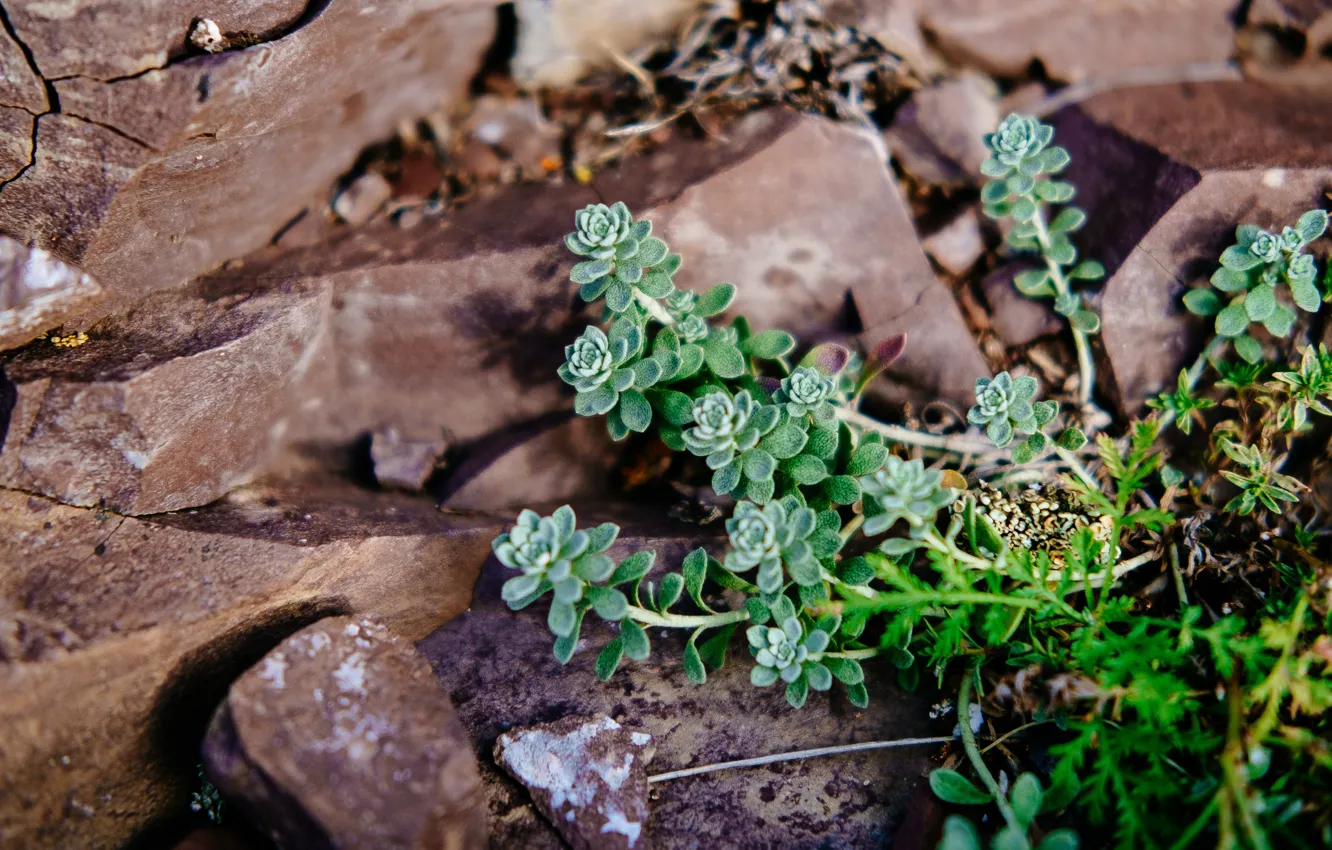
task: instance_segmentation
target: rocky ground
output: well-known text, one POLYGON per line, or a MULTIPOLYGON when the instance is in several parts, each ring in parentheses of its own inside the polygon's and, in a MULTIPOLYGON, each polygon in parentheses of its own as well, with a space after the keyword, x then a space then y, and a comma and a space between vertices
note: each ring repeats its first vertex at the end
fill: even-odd
MULTIPOLYGON (((700 7, 678 0, 647 13, 631 2, 404 0, 395 3, 222 1, 203 15, 192 3, 101 0, 83 4, 6 3, 0 47, 0 737, 0 847, 248 847, 254 821, 289 846, 446 847, 561 847, 548 802, 513 779, 523 771, 492 752, 504 731, 569 718, 611 717, 638 754, 634 776, 806 747, 949 732, 954 720, 930 720, 931 693, 897 690, 889 670, 875 679, 870 710, 818 699, 797 713, 733 668, 694 689, 675 660, 632 665, 603 687, 591 672, 601 633, 566 667, 553 661, 541 614, 504 609, 490 543, 520 507, 571 503, 627 526, 620 546, 660 545, 665 563, 723 534, 711 514, 658 482, 652 446, 612 447, 599 421, 571 417, 571 396, 555 374, 566 344, 584 324, 561 241, 576 207, 623 199, 686 257, 677 286, 735 281, 752 324, 865 347, 905 331, 906 354, 873 388, 871 406, 898 421, 948 425, 969 404, 973 379, 1022 362, 1057 388, 1075 371, 1060 317, 1012 289, 1015 264, 997 259, 1000 233, 978 216, 980 137, 1011 109, 1035 110, 1054 123, 1089 222, 1078 243, 1110 272, 1090 298, 1103 316, 1101 405, 1127 413, 1180 372, 1203 326, 1180 307, 1179 293, 1210 271, 1238 219, 1283 222, 1327 201, 1332 185, 1332 10, 1319 0, 1042 0, 1038 2, 855 0, 820 9, 829 31, 855 26, 856 62, 873 66, 865 102, 840 104, 848 84, 726 82, 695 102, 676 91, 661 54, 690 47, 672 36, 700 7), (187 831, 208 821, 189 807, 202 761, 227 795, 233 833, 187 831)), ((906 809, 937 751, 924 747, 732 771, 653 785, 640 835, 660 847, 874 847, 926 847, 906 809)))

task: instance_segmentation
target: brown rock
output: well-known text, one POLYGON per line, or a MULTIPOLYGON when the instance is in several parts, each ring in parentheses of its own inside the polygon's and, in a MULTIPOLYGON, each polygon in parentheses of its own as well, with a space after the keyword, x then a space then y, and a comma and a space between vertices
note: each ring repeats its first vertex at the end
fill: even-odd
POLYGON ((979 218, 974 209, 969 209, 956 217, 941 228, 922 239, 922 246, 926 252, 945 271, 956 277, 960 277, 968 272, 983 255, 985 247, 981 232, 979 218))
MULTIPOLYGON (((465 85, 491 38, 495 13, 485 0, 413 0, 370 7, 348 0, 317 4, 231 0, 209 7, 208 14, 232 42, 251 46, 213 55, 184 56, 185 36, 199 10, 176 0, 147 5, 126 0, 101 0, 73 5, 30 3, 15 8, 9 19, 34 59, 30 75, 50 81, 60 98, 60 113, 14 95, 11 102, 36 114, 36 147, 29 167, 0 187, 0 230, 26 243, 39 245, 95 275, 108 290, 104 304, 57 318, 82 328, 160 288, 174 286, 224 261, 264 246, 310 197, 348 168, 361 149, 406 118, 424 114, 465 85)), ((12 117, 5 143, 11 160, 33 134, 12 117)), ((0 69, 15 62, 0 49, 0 69)))
POLYGON ((437 461, 447 449, 447 442, 441 437, 414 439, 403 435, 395 428, 390 427, 376 432, 372 435, 370 449, 375 477, 381 486, 394 487, 409 490, 420 490, 424 487, 426 480, 435 469, 437 461))
POLYGON ((332 204, 333 211, 345 222, 354 225, 363 224, 371 219, 389 199, 393 193, 392 186, 384 176, 378 173, 370 172, 357 177, 351 184, 337 195, 332 204))
POLYGON ((12 491, 0 491, 0 727, 11 731, 0 739, 0 846, 117 849, 134 832, 168 811, 184 811, 197 781, 198 748, 206 723, 231 680, 289 634, 323 616, 378 611, 390 628, 409 639, 419 638, 467 607, 479 568, 502 525, 485 517, 440 513, 430 500, 357 489, 334 482, 251 485, 202 510, 138 519, 60 505, 12 491))
POLYGON ((1005 346, 1012 347, 1024 346, 1040 337, 1058 333, 1066 329, 1066 322, 1052 310, 1050 299, 1030 299, 1016 289, 1013 280, 1018 271, 1035 266, 1022 262, 1009 262, 987 275, 981 285, 990 309, 989 318, 993 329, 1005 346))
POLYGON ((431 674, 430 666, 409 642, 389 632, 379 617, 332 617, 307 627, 282 643, 232 684, 226 699, 213 718, 203 747, 208 777, 283 848, 381 848, 385 850, 486 847, 484 796, 470 742, 448 699, 431 674))
POLYGON ((38 247, 28 248, 14 240, 0 236, 0 349, 33 335, 51 324, 52 318, 89 301, 101 293, 97 282, 77 269, 62 262, 38 247))
POLYGON ((254 850, 233 833, 219 828, 213 827, 194 830, 174 846, 173 850, 254 850))
POLYGON ((631 732, 606 715, 589 718, 570 717, 544 724, 512 730, 500 736, 493 751, 496 762, 527 789, 541 812, 575 850, 648 848, 652 843, 643 830, 648 820, 648 785, 645 767, 654 754, 651 735, 643 732, 631 732))
POLYGON ((1078 202, 1089 214, 1088 226, 1074 238, 1083 255, 1101 260, 1111 274, 1101 293, 1102 341, 1113 381, 1102 384, 1125 410, 1136 411, 1144 399, 1161 391, 1199 352, 1206 323, 1187 314, 1179 300, 1186 288, 1206 282, 1239 223, 1250 222, 1278 229, 1309 209, 1324 204, 1323 195, 1332 185, 1328 140, 1332 135, 1332 105, 1250 83, 1217 83, 1126 89, 1103 94, 1056 116, 1056 140, 1070 150, 1073 163, 1066 176, 1078 186, 1078 202))
POLYGON ((990 155, 982 136, 994 131, 1000 120, 996 87, 991 79, 975 72, 965 72, 959 76, 913 93, 907 102, 896 114, 885 138, 893 154, 907 172, 922 182, 944 186, 960 186, 981 182, 980 164, 990 155))
MULTIPOLYGON (((953 718, 932 722, 928 717, 930 695, 899 692, 891 664, 866 663, 871 709, 861 712, 847 705, 837 684, 828 695, 813 695, 802 710, 790 709, 780 688, 757 689, 749 683, 750 661, 736 632, 727 665, 698 686, 688 684, 681 665, 684 633, 651 628, 652 656, 644 662, 626 662, 607 684, 595 681, 596 654, 614 634, 614 628, 591 617, 583 625, 579 649, 566 666, 551 657, 552 637, 546 625, 546 602, 513 613, 498 599, 501 584, 513 571, 489 561, 470 611, 418 644, 450 694, 477 750, 486 751, 509 729, 564 716, 608 715, 626 730, 651 734, 656 751, 653 773, 827 745, 950 733, 953 718)), ((653 785, 652 812, 643 832, 658 850, 707 846, 752 850, 767 848, 871 847, 884 845, 903 813, 911 785, 932 767, 930 747, 878 751, 712 773, 653 785)), ((493 847, 558 848, 564 845, 546 820, 534 810, 529 793, 485 760, 481 766, 489 798, 493 847)), ((610 518, 626 526, 613 554, 619 558, 638 548, 655 548, 661 569, 677 569, 685 553, 701 544, 716 552, 725 542, 696 527, 660 520, 660 511, 638 523, 627 508, 617 508, 602 517, 580 510, 582 526, 610 518)))
POLYGON ((36 492, 73 505, 104 506, 135 516, 208 504, 245 480, 267 459, 285 427, 283 417, 293 411, 290 398, 325 330, 329 305, 327 292, 308 285, 257 292, 229 290, 214 283, 197 285, 181 293, 163 292, 147 299, 130 312, 97 325, 86 344, 68 351, 44 344, 24 349, 3 366, 16 400, 6 416, 7 429, 0 452, 0 485, 36 492))
POLYGON ((1007 0, 939 0, 922 8, 922 25, 948 59, 973 66, 1000 77, 1025 76, 1032 59, 1039 60, 1050 78, 1071 82, 1096 75, 1146 67, 1225 61, 1232 54, 1234 33, 1231 18, 1235 4, 1229 0, 1031 0, 1019 4, 1007 0))
POLYGON ((543 161, 550 159, 560 161, 563 133, 558 126, 543 117, 539 103, 532 97, 506 98, 493 95, 486 95, 477 99, 462 129, 473 140, 500 150, 517 163, 528 178, 544 175, 543 161))
POLYGON ((445 484, 444 505, 454 509, 502 512, 532 505, 555 505, 575 500, 607 496, 611 461, 614 450, 601 417, 585 417, 556 414, 490 435, 471 447, 466 458, 451 473, 445 484))

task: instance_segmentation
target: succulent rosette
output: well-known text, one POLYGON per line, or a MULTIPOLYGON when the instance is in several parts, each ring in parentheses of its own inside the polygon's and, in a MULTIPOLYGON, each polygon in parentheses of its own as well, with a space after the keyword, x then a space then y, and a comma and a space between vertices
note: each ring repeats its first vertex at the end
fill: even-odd
POLYGON ((900 520, 907 522, 912 537, 920 537, 932 526, 938 511, 954 502, 959 494, 957 490, 943 486, 943 470, 926 469, 920 459, 906 461, 889 454, 882 469, 872 474, 858 479, 865 497, 865 512, 864 533, 870 537, 884 532, 900 520))
POLYGON ((756 665, 751 672, 751 682, 758 687, 769 686, 780 680, 788 684, 795 682, 804 673, 811 689, 826 690, 832 685, 831 672, 819 662, 829 643, 827 631, 815 630, 806 635, 798 618, 789 616, 779 627, 755 625, 746 631, 747 640, 754 654, 756 665))
POLYGON ((794 576, 805 579, 801 584, 810 584, 818 580, 818 569, 808 540, 817 525, 814 510, 802 507, 791 508, 776 500, 762 507, 750 501, 738 502, 732 517, 725 521, 731 545, 725 559, 725 566, 733 572, 746 572, 758 567, 756 583, 762 593, 769 594, 779 591, 783 583, 783 562, 794 576))
POLYGON ((829 400, 834 396, 837 390, 837 383, 833 378, 817 369, 807 366, 799 366, 788 376, 781 381, 780 387, 775 394, 775 400, 785 405, 787 413, 793 417, 798 417, 810 414, 821 420, 831 419, 834 414, 833 407, 829 400))

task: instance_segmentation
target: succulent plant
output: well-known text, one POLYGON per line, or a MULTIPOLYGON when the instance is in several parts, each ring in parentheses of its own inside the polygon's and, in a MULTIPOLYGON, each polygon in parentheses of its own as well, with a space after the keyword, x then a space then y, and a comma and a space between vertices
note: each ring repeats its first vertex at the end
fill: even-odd
POLYGON ((566 635, 573 624, 573 604, 582 598, 585 582, 573 569, 575 560, 586 553, 591 542, 588 533, 576 529, 576 517, 572 508, 567 505, 557 509, 552 516, 543 517, 531 510, 522 510, 510 531, 497 537, 491 544, 494 552, 503 565, 522 573, 504 583, 501 592, 502 598, 512 605, 538 597, 548 590, 554 591, 550 628, 558 635, 566 635), (558 627, 567 621, 568 626, 562 630, 558 627))
POLYGON ((683 432, 683 439, 687 448, 696 456, 707 456, 709 468, 716 469, 731 462, 737 449, 742 450, 752 447, 757 441, 758 431, 746 427, 757 406, 749 392, 742 390, 733 398, 724 390, 718 389, 695 400, 691 411, 693 426, 683 432))
POLYGON ((622 317, 613 324, 609 335, 590 325, 576 341, 565 349, 566 362, 558 368, 559 377, 577 390, 574 407, 578 415, 607 415, 607 429, 615 440, 623 439, 630 431, 643 432, 651 425, 653 411, 642 391, 652 387, 667 373, 679 367, 679 360, 667 351, 634 360, 642 351, 645 336, 636 322, 622 317))
POLYGON ((566 362, 558 369, 560 378, 580 392, 587 392, 603 385, 610 379, 616 365, 608 337, 599 327, 589 326, 573 343, 565 348, 566 362))
POLYGON ((806 635, 798 618, 793 616, 784 620, 779 627, 754 625, 745 632, 757 665, 751 670, 751 682, 758 687, 770 686, 780 680, 789 685, 796 682, 804 673, 810 688, 826 691, 832 684, 831 672, 819 662, 829 642, 829 633, 817 629, 806 635))
POLYGON ((1216 334, 1231 340, 1237 353, 1248 363, 1258 363, 1262 358, 1262 345, 1249 331, 1251 323, 1259 323, 1274 337, 1287 337, 1292 329, 1298 314, 1278 294, 1279 285, 1285 282, 1295 307, 1310 313, 1318 312, 1323 302, 1315 280, 1317 271, 1314 257, 1303 249, 1327 230, 1328 214, 1321 210, 1311 210, 1300 217, 1294 227, 1284 227, 1278 235, 1248 223, 1236 228, 1236 242, 1221 254, 1220 267, 1210 279, 1210 286, 1192 289, 1184 297, 1185 306, 1196 315, 1213 317, 1216 334))
POLYGON ((703 317, 696 315, 687 315, 673 326, 683 343, 698 343, 704 340, 709 336, 710 328, 707 322, 703 317))
POLYGON ((957 490, 943 486, 943 470, 926 469, 919 458, 907 461, 889 454, 882 469, 872 474, 858 479, 865 497, 865 511, 864 534, 874 536, 887 530, 899 520, 903 520, 908 524, 911 537, 921 537, 932 526, 937 512, 952 503, 958 496, 957 490))
POLYGON ((1001 449, 1012 441, 1014 433, 1033 434, 1051 420, 1057 411, 1051 403, 1035 402, 1040 387, 1035 378, 1025 376, 1014 379, 1006 370, 993 378, 979 378, 975 383, 976 404, 968 412, 968 422, 985 427, 987 436, 1001 449))
POLYGON ((807 366, 798 366, 792 373, 781 381, 780 388, 775 395, 775 401, 785 404, 786 412, 794 418, 810 414, 821 420, 826 420, 832 418, 834 411, 829 399, 833 397, 838 387, 833 378, 814 368, 807 366))
POLYGON ((780 590, 783 582, 782 562, 787 564, 793 576, 804 580, 797 583, 808 585, 818 581, 819 571, 808 539, 816 528, 816 517, 813 510, 776 501, 761 507, 748 500, 737 503, 732 517, 725 522, 732 546, 725 557, 725 566, 733 572, 744 572, 758 567, 756 583, 762 593, 771 594, 780 590))
POLYGON ((576 231, 566 236, 566 246, 576 254, 601 259, 608 259, 616 256, 616 247, 630 236, 633 219, 626 205, 621 201, 611 206, 600 204, 589 205, 575 214, 576 231))
POLYGON ((608 308, 615 313, 625 313, 639 298, 636 292, 646 299, 636 315, 645 316, 661 310, 657 318, 666 325, 668 316, 652 299, 667 298, 674 290, 672 277, 681 265, 680 255, 671 253, 663 240, 651 236, 652 224, 647 221, 635 221, 624 203, 618 202, 613 205, 595 204, 584 208, 575 215, 576 230, 565 237, 566 246, 576 254, 591 258, 574 265, 569 277, 580 286, 580 297, 589 302, 604 296, 608 308))
POLYGON ((1040 166, 1039 157, 1053 139, 1054 131, 1052 127, 1044 124, 1034 117, 1011 114, 999 124, 997 132, 983 136, 985 143, 992 151, 991 157, 981 169, 987 176, 1001 177, 1013 172, 1029 174, 1035 173, 1040 166))

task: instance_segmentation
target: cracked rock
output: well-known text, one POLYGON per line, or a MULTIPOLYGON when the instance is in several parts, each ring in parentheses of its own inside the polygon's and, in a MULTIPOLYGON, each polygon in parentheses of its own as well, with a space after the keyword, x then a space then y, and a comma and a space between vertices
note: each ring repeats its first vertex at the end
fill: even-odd
MULTIPOLYGON (((14 401, 5 419, 0 454, 0 484, 46 495, 68 504, 106 507, 132 516, 206 505, 249 478, 271 454, 286 427, 284 418, 292 412, 291 393, 303 376, 325 330, 330 300, 325 289, 307 285, 253 292, 212 283, 150 297, 132 311, 97 324, 87 343, 67 351, 42 342, 19 351, 3 367, 14 401)), ((64 272, 74 293, 81 279, 64 272)), ((43 258, 30 254, 28 269, 43 258)))
POLYGON ((89 509, 68 507, 10 490, 0 490, 0 726, 19 733, 0 737, 0 835, 5 846, 117 849, 155 818, 186 809, 197 776, 198 740, 229 683, 280 640, 321 617, 377 612, 391 630, 408 640, 418 639, 467 608, 479 570, 504 523, 486 516, 441 513, 430 499, 369 491, 335 480, 305 479, 250 485, 203 509, 144 518, 128 518, 89 509), (86 817, 69 818, 71 799, 89 808, 86 817))
POLYGON ((957 187, 983 182, 979 166, 990 154, 983 140, 985 134, 993 132, 1000 120, 996 87, 991 79, 975 72, 965 72, 957 77, 914 92, 906 103, 896 114, 884 136, 894 155, 906 171, 920 181, 939 186, 957 187))
MULTIPOLYGON (((224 0, 207 11, 222 33, 251 47, 182 58, 167 55, 168 46, 182 48, 199 9, 180 0, 148 4, 125 0, 99 0, 75 4, 11 3, 10 21, 60 98, 60 114, 47 113, 43 102, 0 91, 0 104, 26 108, 36 114, 36 146, 31 167, 2 187, 0 231, 79 265, 103 283, 103 301, 51 319, 79 330, 130 305, 154 290, 176 286, 225 261, 265 246, 311 197, 326 190, 369 143, 383 137, 403 120, 431 112, 444 99, 464 90, 492 36, 496 13, 482 0, 414 0, 370 6, 345 0, 321 3, 224 0)), ((8 124, 0 120, 0 170, 13 172, 12 161, 32 139, 32 128, 12 113, 8 124)), ((0 48, 0 67, 7 81, 14 58, 0 48)))
POLYGON ((1074 81, 1097 75, 1143 68, 1226 61, 1233 51, 1234 31, 1231 19, 1236 4, 1231 0, 1027 0, 1018 4, 1009 0, 937 0, 922 9, 922 26, 947 59, 1002 77, 1026 77, 1032 60, 1039 60, 1050 79, 1074 81))
POLYGON ((29 248, 12 239, 0 236, 0 350, 31 335, 52 323, 52 318, 86 303, 100 294, 101 288, 98 283, 78 269, 65 263, 38 247, 29 248))
POLYGON ((486 814, 480 778, 469 740, 447 696, 432 675, 430 666, 408 641, 390 632, 377 616, 339 617, 322 620, 290 637, 232 683, 226 699, 213 718, 202 750, 208 778, 280 846, 287 848, 375 848, 379 850, 479 849, 487 846, 486 814))
POLYGON ((550 723, 513 730, 500 736, 493 751, 497 763, 526 788, 539 808, 574 850, 647 850, 651 843, 644 833, 648 817, 648 785, 645 767, 654 754, 651 734, 628 730, 605 714, 590 718, 566 718, 550 723))
POLYGON ((1327 139, 1332 136, 1332 103, 1251 83, 1226 82, 1129 88, 1102 94, 1055 116, 1056 139, 1072 153, 1067 178, 1078 187, 1077 203, 1088 212, 1088 224, 1074 239, 1082 255, 1102 260, 1110 274, 1101 291, 1102 335, 1114 400, 1128 412, 1164 389, 1200 352, 1208 321, 1191 316, 1180 302, 1186 289, 1204 283, 1217 268, 1219 253, 1232 243, 1235 226, 1247 221, 1278 230, 1307 210, 1327 205, 1324 194, 1332 185, 1327 139))
POLYGON ((978 216, 974 209, 969 209, 956 217, 941 228, 922 240, 923 248, 943 270, 956 277, 960 277, 968 272, 983 255, 985 248, 978 216))

